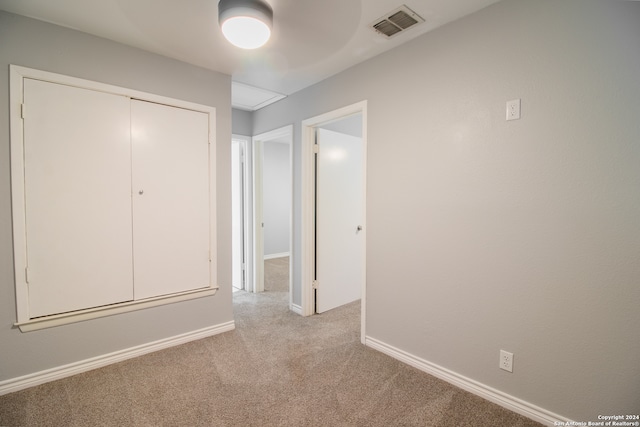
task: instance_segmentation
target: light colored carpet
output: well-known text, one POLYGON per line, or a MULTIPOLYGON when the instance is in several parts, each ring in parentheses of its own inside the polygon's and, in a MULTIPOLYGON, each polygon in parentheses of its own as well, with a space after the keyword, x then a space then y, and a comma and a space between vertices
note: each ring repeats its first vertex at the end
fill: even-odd
POLYGON ((281 257, 270 259, 264 261, 264 281, 265 291, 288 292, 289 290, 289 257, 281 257))
POLYGON ((531 427, 540 425, 359 344, 360 303, 356 302, 320 315, 304 318, 288 310, 288 292, 269 291, 258 295, 240 291, 234 294, 236 330, 0 397, 0 426, 365 426, 508 426, 531 427))

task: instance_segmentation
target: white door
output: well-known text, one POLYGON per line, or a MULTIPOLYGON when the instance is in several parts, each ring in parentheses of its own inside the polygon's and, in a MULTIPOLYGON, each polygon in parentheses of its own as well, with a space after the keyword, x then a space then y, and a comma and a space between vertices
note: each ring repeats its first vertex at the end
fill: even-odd
POLYGON ((210 230, 209 217, 209 119, 206 113, 142 101, 133 100, 131 107, 132 126, 133 202, 134 294, 136 299, 140 299, 206 287, 210 284, 209 243, 210 230))
POLYGON ((129 98, 36 80, 24 79, 24 100, 26 113, 24 120, 24 161, 26 238, 29 292, 29 318, 132 300, 131 197, 131 172, 129 98))
POLYGON ((244 290, 245 276, 245 260, 244 256, 245 250, 244 245, 245 237, 244 230, 245 226, 244 205, 245 194, 244 173, 244 150, 245 146, 244 141, 233 139, 231 147, 232 203, 232 287, 236 290, 244 290))
POLYGON ((317 160, 316 221, 316 278, 318 285, 316 292, 316 312, 321 313, 361 298, 364 276, 364 239, 362 227, 364 223, 363 146, 361 138, 356 137, 324 129, 317 129, 317 141, 319 148, 317 160))

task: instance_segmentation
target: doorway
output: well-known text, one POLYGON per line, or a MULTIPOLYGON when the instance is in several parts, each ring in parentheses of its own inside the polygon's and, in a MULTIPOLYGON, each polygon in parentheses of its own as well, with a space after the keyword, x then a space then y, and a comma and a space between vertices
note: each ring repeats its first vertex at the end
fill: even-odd
POLYGON ((303 187, 302 214, 302 314, 309 316, 355 300, 361 299, 361 342, 365 338, 366 246, 366 127, 366 100, 307 120, 302 122, 302 183, 303 187))
POLYGON ((253 203, 253 282, 249 290, 253 292, 263 292, 265 288, 265 261, 269 263, 269 271, 281 271, 285 262, 288 273, 285 287, 289 294, 289 303, 291 307, 292 250, 292 195, 293 191, 292 168, 292 150, 293 126, 291 125, 268 132, 253 137, 253 172, 254 176, 253 203))
POLYGON ((249 227, 248 214, 249 200, 249 171, 247 167, 247 150, 249 141, 248 137, 234 135, 232 138, 231 153, 232 210, 232 288, 234 292, 247 289, 247 284, 249 275, 248 266, 249 250, 250 244, 248 231, 249 227))

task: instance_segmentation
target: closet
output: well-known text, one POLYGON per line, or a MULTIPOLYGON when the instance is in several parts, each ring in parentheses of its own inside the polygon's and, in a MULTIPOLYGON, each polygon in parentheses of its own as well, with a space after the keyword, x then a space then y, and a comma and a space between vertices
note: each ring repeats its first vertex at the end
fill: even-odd
POLYGON ((183 108, 164 99, 160 102, 137 98, 116 88, 73 86, 77 79, 44 79, 21 76, 22 91, 20 103, 22 134, 12 132, 12 150, 22 150, 21 156, 12 155, 12 176, 19 180, 14 185, 14 241, 19 321, 183 293, 212 287, 213 194, 211 128, 214 122, 211 109, 183 108), (18 279, 21 268, 25 271, 24 281, 18 279))

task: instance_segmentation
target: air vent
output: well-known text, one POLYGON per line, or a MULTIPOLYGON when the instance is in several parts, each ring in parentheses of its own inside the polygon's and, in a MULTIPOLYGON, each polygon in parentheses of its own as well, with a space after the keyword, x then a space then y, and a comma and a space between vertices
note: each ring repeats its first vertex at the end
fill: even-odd
POLYGON ((389 38, 417 24, 424 22, 424 19, 417 14, 405 5, 402 5, 401 7, 388 13, 382 17, 374 21, 370 26, 379 33, 389 38))

